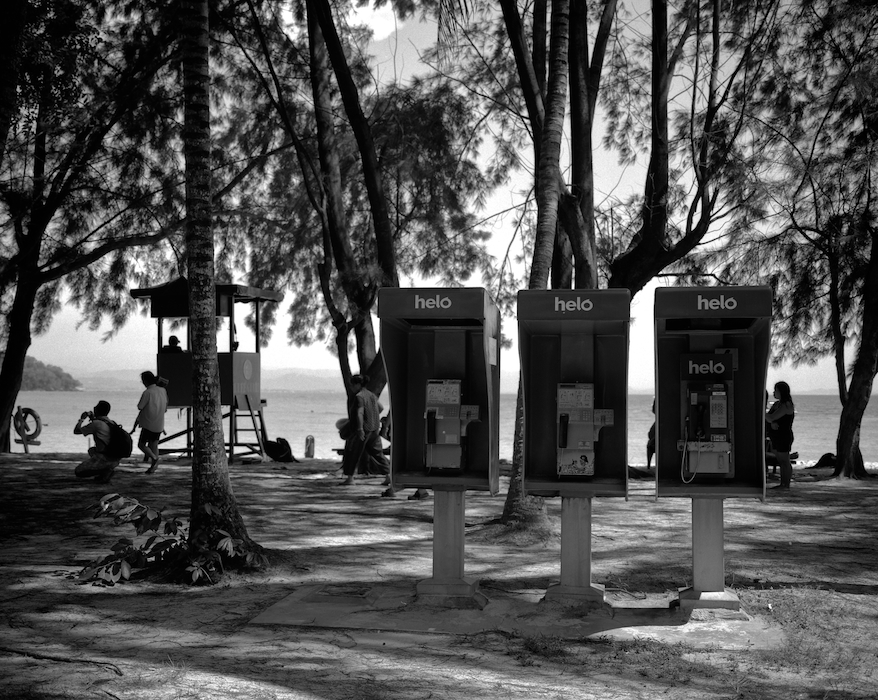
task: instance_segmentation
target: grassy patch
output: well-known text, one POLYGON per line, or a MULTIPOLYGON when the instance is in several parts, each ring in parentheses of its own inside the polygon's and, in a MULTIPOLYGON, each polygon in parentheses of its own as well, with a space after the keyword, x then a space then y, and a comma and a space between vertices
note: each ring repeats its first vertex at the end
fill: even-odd
POLYGON ((878 657, 878 645, 874 633, 878 618, 868 601, 861 596, 814 588, 769 589, 742 592, 742 599, 750 611, 768 619, 783 629, 787 641, 781 648, 764 652, 760 658, 766 668, 780 674, 809 678, 811 693, 820 688, 822 694, 812 696, 827 700, 856 700, 876 697, 875 689, 878 685, 875 668, 878 657))
POLYGON ((551 660, 564 660, 569 656, 568 643, 563 639, 556 636, 539 634, 534 636, 526 636, 522 638, 522 645, 524 650, 530 654, 551 660))

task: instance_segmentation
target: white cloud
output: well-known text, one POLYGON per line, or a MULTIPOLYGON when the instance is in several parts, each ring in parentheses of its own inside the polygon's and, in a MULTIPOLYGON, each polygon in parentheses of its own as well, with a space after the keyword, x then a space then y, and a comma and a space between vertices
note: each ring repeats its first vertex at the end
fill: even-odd
POLYGON ((379 41, 386 38, 402 27, 403 23, 397 21, 392 8, 389 3, 377 10, 370 6, 360 7, 355 8, 352 21, 358 23, 366 24, 373 30, 374 34, 373 41, 379 41))

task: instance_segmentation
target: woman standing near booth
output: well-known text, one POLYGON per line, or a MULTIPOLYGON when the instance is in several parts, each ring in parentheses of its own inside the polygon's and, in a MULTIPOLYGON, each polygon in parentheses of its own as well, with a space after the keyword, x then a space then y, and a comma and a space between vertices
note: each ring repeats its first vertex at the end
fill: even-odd
POLYGON ((775 401, 768 410, 766 414, 767 432, 780 467, 780 484, 777 488, 785 489, 790 488, 792 477, 792 467, 790 459, 790 453, 794 435, 792 429, 795 413, 795 408, 792 400, 790 387, 788 383, 782 381, 775 384, 773 394, 775 401))

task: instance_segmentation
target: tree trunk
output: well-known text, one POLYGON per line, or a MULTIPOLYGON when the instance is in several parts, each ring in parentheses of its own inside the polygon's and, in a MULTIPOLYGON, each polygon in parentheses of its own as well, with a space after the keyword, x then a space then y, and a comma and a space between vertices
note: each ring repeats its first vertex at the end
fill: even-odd
MULTIPOLYGON (((556 244, 558 225, 558 211, 562 184, 559 177, 561 144, 566 106, 568 69, 569 4, 566 0, 553 0, 552 7, 549 76, 543 128, 538 150, 539 156, 536 183, 538 210, 537 233, 529 282, 529 289, 546 289, 556 249, 560 250, 561 246, 556 244)), ((516 412, 513 459, 509 490, 505 503, 502 519, 504 523, 536 521, 544 522, 547 516, 543 499, 525 496, 523 486, 523 397, 521 385, 519 385, 516 412)), ((508 11, 504 5, 507 27, 515 25, 518 15, 508 11)), ((532 118, 539 113, 535 109, 532 118)), ((532 96, 534 102, 541 103, 532 96)))
POLYGON ((524 30, 515 0, 500 0, 507 33, 516 63, 519 80, 527 109, 538 160, 538 145, 542 139, 543 122, 545 118, 542 82, 536 72, 533 59, 529 61, 524 30))
POLYGON ((569 0, 553 0, 552 7, 550 54, 550 67, 547 94, 545 123, 542 136, 537 176, 538 180, 537 191, 538 214, 536 235, 529 284, 529 289, 546 289, 548 283, 556 234, 560 193, 560 183, 557 176, 560 166, 561 145, 564 137, 564 119, 566 108, 568 68, 569 19, 569 0))
POLYGON ((550 284, 552 289, 571 289, 574 284, 573 250, 565 227, 558 225, 553 253, 550 284))
POLYGON ((367 313, 362 319, 354 328, 354 332, 357 345, 357 358, 361 372, 368 372, 370 367, 372 367, 377 355, 377 348, 376 337, 371 315, 367 313))
POLYGON ((545 97, 546 84, 547 52, 547 32, 548 0, 534 0, 532 12, 532 49, 531 53, 535 79, 544 100, 545 97))
POLYGON ((184 0, 181 27, 182 61, 184 85, 184 112, 183 145, 186 167, 186 203, 187 219, 186 234, 193 369, 193 472, 190 541, 221 529, 244 542, 245 552, 259 548, 249 537, 232 490, 224 444, 219 388, 216 331, 216 301, 213 238, 211 223, 210 182, 209 32, 207 0, 184 0))
POLYGON ((369 389, 378 394, 386 381, 382 364, 379 377, 372 378, 377 355, 375 335, 371 317, 377 285, 397 285, 395 254, 392 244, 388 246, 390 222, 387 212, 383 184, 369 124, 360 110, 356 91, 343 55, 331 57, 343 96, 345 107, 360 145, 365 178, 372 208, 379 264, 384 274, 384 280, 373 280, 354 257, 345 216, 341 176, 334 130, 330 80, 330 66, 326 51, 341 50, 328 7, 322 6, 320 0, 308 0, 308 20, 312 91, 314 99, 321 170, 327 203, 328 234, 334 260, 353 320, 353 328, 345 321, 343 337, 337 337, 340 361, 345 386, 349 387, 350 369, 346 358, 348 333, 353 329, 360 371, 370 374, 369 389), (327 43, 324 26, 328 23, 333 30, 327 43), (376 196, 380 205, 376 210, 376 196))
POLYGON ((635 293, 660 270, 669 262, 664 244, 668 217, 667 203, 669 182, 668 95, 670 80, 668 72, 668 13, 666 0, 655 0, 652 4, 652 58, 651 153, 647 172, 640 230, 625 253, 617 257, 611 264, 610 287, 626 287, 635 293))
POLYGON ((332 18, 330 3, 326 0, 313 0, 312 5, 321 28, 346 112, 357 142, 362 163, 364 179, 372 213, 378 264, 383 274, 382 286, 398 286, 398 274, 396 268, 392 228, 378 159, 369 123, 360 106, 358 90, 350 71, 345 53, 332 18))
MULTIPOLYGON (((16 407, 16 403, 21 386, 26 356, 32 340, 31 331, 31 323, 39 285, 36 261, 32 259, 31 264, 19 268, 20 273, 11 310, 7 318, 7 342, 0 375, 0 452, 10 452, 12 443, 11 432, 11 419, 16 407)), ((40 254, 37 249, 31 256, 40 254)))
POLYGON ((523 518, 523 514, 528 511, 528 505, 524 491, 523 482, 523 470, 521 466, 523 462, 523 434, 520 428, 523 426, 524 411, 523 406, 523 391, 520 379, 517 395, 515 417, 515 423, 516 427, 513 446, 512 463, 513 467, 508 491, 501 519, 505 524, 510 524, 523 518))
MULTIPOLYGON (((845 349, 846 339, 842 330, 842 317, 841 304, 839 292, 840 288, 840 279, 839 260, 834 248, 829 254, 828 265, 830 276, 829 292, 830 318, 830 324, 832 333, 837 386, 842 407, 847 403, 847 390, 845 349)), ((832 241, 833 249, 836 242, 832 241)))
POLYGON ((321 180, 325 203, 326 219, 331 250, 325 252, 331 255, 339 272, 341 285, 349 301, 360 291, 364 275, 357 268, 350 240, 344 202, 331 95, 331 67, 328 60, 323 35, 313 9, 314 0, 308 0, 308 21, 311 83, 314 106, 321 180))
POLYGON ((859 446, 859 438, 862 419, 869 402, 875 375, 878 370, 878 231, 872 233, 870 257, 864 277, 862 308, 862 323, 859 346, 841 416, 837 444, 835 475, 842 475, 846 477, 861 478, 867 476, 859 446))
POLYGON ((7 346, 0 374, 0 452, 11 452, 11 419, 21 385, 26 355, 31 343, 31 323, 39 289, 43 281, 39 269, 43 240, 50 219, 45 207, 46 179, 47 124, 52 86, 49 69, 45 68, 47 76, 44 81, 43 92, 36 118, 33 161, 33 177, 29 215, 24 208, 11 211, 15 242, 18 249, 15 266, 16 288, 11 311, 7 320, 7 346))
POLYGON ((572 180, 571 193, 575 204, 581 210, 584 227, 567 230, 575 256, 575 287, 579 289, 598 287, 597 253, 594 226, 594 186, 591 99, 589 77, 588 9, 585 0, 571 0, 570 35, 570 104, 571 138, 574 146, 571 150, 572 168, 572 180))

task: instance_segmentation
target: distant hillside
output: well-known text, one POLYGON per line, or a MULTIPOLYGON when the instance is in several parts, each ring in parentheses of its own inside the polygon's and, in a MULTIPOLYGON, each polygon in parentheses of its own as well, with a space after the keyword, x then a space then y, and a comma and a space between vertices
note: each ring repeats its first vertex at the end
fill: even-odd
POLYGON ((340 370, 328 369, 282 369, 262 370, 262 386, 264 391, 344 391, 340 370))
MULTIPOLYGON (((57 366, 48 365, 28 356, 25 361, 21 390, 26 391, 73 391, 81 388, 81 382, 57 366)), ((3 359, 3 353, 0 353, 0 363, 3 359)))
MULTIPOLYGON (((343 391, 339 371, 333 370, 284 369, 263 369, 262 374, 262 391, 311 391, 334 390, 343 391)), ((102 372, 83 375, 82 380, 84 387, 89 390, 117 391, 132 390, 142 390, 139 373, 143 370, 139 367, 131 370, 106 370, 102 372)))
MULTIPOLYGON (((343 392, 339 369, 316 369, 290 368, 288 369, 262 369, 262 387, 264 392, 279 391, 320 391, 343 392)), ((129 390, 138 390, 142 388, 139 378, 140 368, 129 370, 106 370, 99 373, 86 374, 82 376, 82 383, 85 389, 110 391, 129 390)), ((501 372, 501 392, 514 394, 517 390, 518 374, 514 372, 501 372)))

